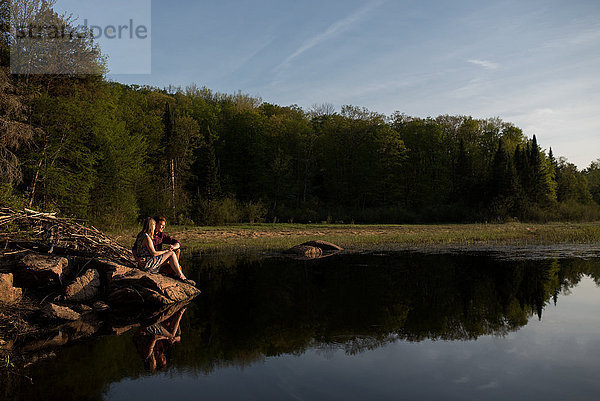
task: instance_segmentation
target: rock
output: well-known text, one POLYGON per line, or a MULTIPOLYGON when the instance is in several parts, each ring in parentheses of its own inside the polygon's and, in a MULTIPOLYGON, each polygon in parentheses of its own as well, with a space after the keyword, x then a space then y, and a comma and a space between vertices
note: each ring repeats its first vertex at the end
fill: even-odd
POLYGON ((95 258, 90 260, 88 264, 89 268, 97 269, 100 274, 101 280, 104 286, 112 281, 113 276, 119 276, 124 274, 128 272, 133 266, 126 266, 107 259, 95 258))
POLYGON ((145 300, 141 293, 135 289, 131 288, 117 288, 108 294, 108 300, 111 304, 124 306, 143 305, 145 302, 145 300))
POLYGON ((85 302, 95 298, 98 294, 101 282, 100 281, 100 276, 98 271, 94 269, 89 269, 83 275, 78 277, 65 288, 65 299, 70 302, 85 302))
POLYGON ((286 254, 306 258, 318 258, 323 254, 322 249, 317 247, 304 245, 297 245, 283 252, 286 254))
POLYGON ((97 320, 84 320, 80 319, 75 321, 70 321, 44 331, 30 339, 24 338, 23 340, 22 349, 27 352, 37 352, 49 348, 64 346, 70 342, 91 337, 97 334, 102 326, 101 322, 97 320))
POLYGON ((311 260, 333 255, 344 249, 336 245, 327 241, 317 240, 309 241, 295 246, 283 252, 284 255, 290 258, 300 260, 311 260))
POLYGON ((149 314, 146 316, 139 322, 143 325, 151 325, 162 322, 169 319, 171 316, 180 310, 187 307, 190 301, 183 302, 169 305, 168 305, 154 311, 151 315, 149 314))
POLYGON ((14 281, 16 286, 29 288, 34 287, 43 287, 55 285, 62 285, 64 279, 69 273, 69 264, 67 258, 50 255, 29 253, 18 262, 17 268, 14 272, 14 281))
POLYGON ((309 241, 299 245, 317 247, 323 250, 324 251, 339 251, 343 250, 343 248, 339 246, 329 242, 320 240, 316 240, 312 241, 309 241))
POLYGON ((108 310, 111 308, 105 302, 101 301, 95 301, 93 305, 93 310, 98 311, 103 311, 108 310))
POLYGON ((0 273, 0 302, 7 304, 12 304, 16 303, 21 299, 22 295, 22 289, 13 286, 13 274, 9 273, 0 273))
POLYGON ((47 303, 41 310, 43 314, 47 319, 54 320, 65 320, 74 321, 80 319, 80 314, 71 309, 67 307, 57 305, 52 303, 47 303))
POLYGON ((107 273, 114 272, 122 268, 127 268, 127 267, 114 261, 102 258, 95 258, 86 262, 89 266, 91 268, 98 270, 102 274, 107 273))
POLYGON ((56 331, 47 335, 42 339, 31 340, 24 343, 21 347, 24 352, 32 352, 39 351, 46 348, 55 347, 60 347, 66 345, 68 342, 68 335, 65 333, 60 331, 56 331))
POLYGON ((96 334, 100 329, 102 325, 100 321, 93 320, 89 321, 79 319, 81 320, 74 321, 67 323, 60 327, 60 330, 66 332, 68 335, 69 341, 73 341, 81 339, 90 337, 96 334))
POLYGON ((167 305, 188 300, 198 295, 201 291, 191 285, 182 282, 173 278, 160 274, 155 274, 144 272, 138 269, 121 266, 112 275, 109 286, 109 294, 107 300, 109 304, 123 306, 138 305, 142 304, 147 305, 158 306, 167 305))
POLYGON ((116 327, 112 327, 110 333, 113 335, 121 335, 126 333, 139 326, 140 325, 135 324, 131 324, 131 325, 116 327))
POLYGON ((0 350, 9 350, 13 348, 14 344, 14 340, 12 339, 7 340, 3 338, 0 338, 0 350))
POLYGON ((23 367, 28 367, 32 365, 34 365, 42 361, 57 357, 56 356, 56 353, 52 351, 49 352, 41 352, 37 354, 32 355, 27 358, 27 362, 24 363, 23 367))
POLYGON ((77 311, 80 313, 84 313, 88 312, 93 311, 93 309, 92 307, 85 304, 81 304, 74 307, 76 311, 77 311))

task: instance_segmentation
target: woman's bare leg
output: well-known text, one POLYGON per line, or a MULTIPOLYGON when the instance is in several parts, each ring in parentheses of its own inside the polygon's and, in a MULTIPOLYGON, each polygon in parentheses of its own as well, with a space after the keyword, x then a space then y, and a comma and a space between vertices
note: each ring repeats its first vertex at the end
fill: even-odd
POLYGON ((175 253, 171 253, 171 254, 168 260, 169 265, 173 271, 176 277, 185 280, 186 278, 182 271, 181 267, 178 261, 177 257, 175 253))
POLYGON ((161 267, 161 273, 170 273, 177 278, 182 280, 186 280, 186 276, 184 275, 178 260, 177 255, 172 251, 168 251, 170 252, 165 253, 165 260, 161 267))

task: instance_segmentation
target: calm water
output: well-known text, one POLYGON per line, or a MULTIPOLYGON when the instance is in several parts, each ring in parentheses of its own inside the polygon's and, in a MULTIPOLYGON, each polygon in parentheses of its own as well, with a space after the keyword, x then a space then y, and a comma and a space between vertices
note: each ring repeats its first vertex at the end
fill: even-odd
MULTIPOLYGON (((140 346, 141 328, 135 327, 121 335, 108 335, 141 318, 132 313, 100 323, 102 336, 51 349, 57 356, 34 363, 25 372, 35 380, 32 386, 12 377, 3 387, 0 398, 15 400, 166 400, 170 399, 243 400, 396 400, 400 399, 463 400, 597 400, 600 393, 600 293, 600 258, 503 261, 488 255, 430 255, 399 253, 382 255, 340 255, 308 263, 278 258, 257 259, 229 258, 195 260, 193 278, 200 282, 204 293, 183 310, 171 310, 161 316, 163 327, 175 328, 179 319, 180 341, 162 341, 161 356, 146 358, 148 347, 140 346)), ((157 320, 143 322, 146 327, 157 320)))

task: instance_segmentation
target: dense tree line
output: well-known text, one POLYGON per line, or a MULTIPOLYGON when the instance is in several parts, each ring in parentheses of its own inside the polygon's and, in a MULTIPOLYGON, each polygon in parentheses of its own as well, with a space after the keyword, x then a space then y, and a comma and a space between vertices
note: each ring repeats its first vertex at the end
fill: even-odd
MULTIPOLYGON (((241 93, 223 94, 197 87, 159 89, 109 82, 101 75, 11 75, 8 68, 11 39, 5 32, 0 51, 2 66, 0 73, 0 174, 3 203, 29 206, 89 219, 103 225, 131 223, 144 216, 160 212, 179 223, 214 224, 257 220, 309 222, 330 221, 388 223, 399 222, 588 219, 600 218, 600 159, 581 172, 576 166, 541 149, 534 135, 531 140, 516 126, 496 118, 482 120, 466 116, 412 117, 399 113, 387 116, 354 106, 344 106, 338 113, 328 104, 305 110, 299 107, 274 105, 241 93)), ((78 45, 87 58, 77 62, 96 63, 101 73, 103 59, 91 42, 78 45)), ((41 12, 52 13, 47 2, 38 2, 41 12)))

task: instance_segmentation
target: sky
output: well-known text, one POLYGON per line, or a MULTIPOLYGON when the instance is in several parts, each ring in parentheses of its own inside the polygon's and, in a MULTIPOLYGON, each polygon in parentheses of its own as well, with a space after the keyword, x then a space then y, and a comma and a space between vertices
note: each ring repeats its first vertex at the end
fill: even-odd
POLYGON ((116 22, 132 20, 148 27, 147 40, 130 43, 135 49, 113 48, 99 41, 113 71, 106 78, 119 82, 160 87, 196 85, 227 93, 240 91, 279 105, 297 104, 307 110, 316 104, 331 103, 339 110, 342 105, 350 104, 388 115, 398 111, 412 116, 469 115, 478 118, 499 117, 520 127, 528 137, 536 135, 542 149, 552 148, 555 155, 565 157, 581 169, 600 157, 600 0, 494 0, 486 1, 456 0, 417 1, 405 0, 234 0, 133 0, 127 1, 57 0, 55 9, 68 11, 79 17, 116 22), (112 4, 134 4, 128 7, 109 6, 112 4))

